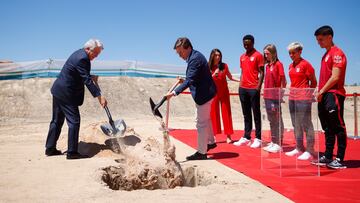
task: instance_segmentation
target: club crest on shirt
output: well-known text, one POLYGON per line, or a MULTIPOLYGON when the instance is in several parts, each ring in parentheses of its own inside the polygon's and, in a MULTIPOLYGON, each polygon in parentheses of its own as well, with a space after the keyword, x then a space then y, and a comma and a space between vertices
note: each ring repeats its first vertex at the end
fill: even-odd
POLYGON ((250 57, 250 61, 254 61, 254 57, 252 57, 254 56, 250 57))
POLYGON ((297 67, 296 70, 296 72, 300 72, 300 67, 297 67))
POLYGON ((342 57, 339 55, 335 55, 333 58, 333 62, 336 63, 342 63, 342 57))

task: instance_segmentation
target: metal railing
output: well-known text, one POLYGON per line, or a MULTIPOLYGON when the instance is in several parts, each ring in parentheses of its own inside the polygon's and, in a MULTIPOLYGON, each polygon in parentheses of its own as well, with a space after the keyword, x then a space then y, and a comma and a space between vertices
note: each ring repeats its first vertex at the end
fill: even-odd
MULTIPOLYGON (((354 110, 353 108, 354 122, 354 134, 352 135, 348 135, 348 138, 351 139, 357 140, 360 139, 360 137, 358 133, 358 122, 357 97, 360 96, 358 93, 355 92, 351 94, 346 94, 346 97, 353 97, 353 102, 354 110)), ((169 126, 169 116, 170 106, 170 102, 169 100, 167 101, 166 112, 165 122, 167 129, 169 126)), ((237 96, 240 94, 236 93, 230 93, 230 96, 237 96)), ((180 94, 192 94, 189 92, 184 92, 180 94)))
POLYGON ((352 94, 348 94, 345 96, 353 96, 354 112, 354 135, 350 136, 347 136, 350 138, 355 140, 359 139, 358 130, 358 120, 357 103, 357 97, 360 95, 355 92, 352 94))

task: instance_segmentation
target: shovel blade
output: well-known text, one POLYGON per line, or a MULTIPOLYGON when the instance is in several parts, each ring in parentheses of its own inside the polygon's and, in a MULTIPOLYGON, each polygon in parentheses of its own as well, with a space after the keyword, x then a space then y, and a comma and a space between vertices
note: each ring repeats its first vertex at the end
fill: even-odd
POLYGON ((100 126, 100 127, 104 134, 108 136, 112 136, 112 127, 108 124, 104 124, 100 126))
POLYGON ((120 120, 116 120, 113 124, 115 125, 111 125, 107 123, 100 126, 101 129, 105 135, 112 137, 116 137, 123 136, 126 130, 126 125, 123 119, 118 119, 120 120))
POLYGON ((149 98, 151 99, 149 99, 152 112, 154 116, 157 116, 161 118, 162 119, 163 118, 159 110, 157 110, 159 109, 155 107, 158 105, 155 105, 155 104, 151 97, 149 98))
POLYGON ((126 124, 123 119, 118 119, 120 120, 116 120, 114 123, 118 134, 122 136, 122 134, 123 136, 127 128, 126 124))

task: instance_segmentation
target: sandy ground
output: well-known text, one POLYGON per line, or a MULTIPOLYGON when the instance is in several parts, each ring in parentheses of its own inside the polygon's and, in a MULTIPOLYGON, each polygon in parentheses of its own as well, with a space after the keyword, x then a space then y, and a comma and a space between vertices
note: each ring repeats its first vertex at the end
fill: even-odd
MULTIPOLYGON (((44 156, 44 142, 48 128, 48 122, 42 121, 33 121, 15 120, 2 125, 0 131, 0 158, 1 162, 0 173, 0 201, 7 202, 22 202, 26 201, 39 202, 108 202, 112 201, 135 202, 222 202, 254 201, 261 202, 288 202, 288 199, 257 182, 213 160, 185 162, 180 164, 184 166, 194 166, 205 173, 208 179, 213 179, 213 183, 207 186, 189 187, 179 187, 167 190, 137 190, 129 192, 125 191, 115 191, 110 189, 101 181, 102 167, 117 166, 116 160, 119 156, 112 152, 101 140, 105 140, 105 137, 90 137, 84 134, 84 128, 81 129, 80 141, 84 144, 80 145, 80 151, 90 149, 94 156, 88 159, 78 160, 66 160, 65 156, 49 157, 44 156)), ((158 123, 151 117, 135 117, 131 118, 125 117, 127 123, 143 136, 153 136, 161 141, 161 134, 158 123)), ((176 147, 177 161, 183 162, 186 156, 195 151, 176 140, 171 140, 176 147)), ((67 137, 65 125, 58 144, 60 150, 65 151, 67 147, 66 143, 67 137)), ((193 123, 180 121, 178 127, 193 128, 193 123)), ((95 123, 93 121, 84 119, 83 126, 88 127, 95 123)))
MULTIPOLYGON (((0 93, 1 100, 0 111, 0 174, 0 202, 22 202, 26 201, 37 202, 111 202, 115 201, 128 202, 245 202, 253 201, 260 202, 289 202, 287 198, 263 185, 213 160, 183 162, 186 156, 193 153, 193 149, 176 140, 170 139, 176 147, 177 159, 183 167, 195 167, 213 183, 206 186, 190 187, 179 187, 167 190, 154 190, 116 191, 112 190, 101 181, 102 168, 109 166, 117 166, 115 160, 119 158, 118 154, 112 152, 110 148, 105 144, 106 139, 105 135, 91 134, 89 128, 99 123, 106 121, 106 115, 95 100, 87 92, 84 104, 80 110, 82 115, 79 151, 91 153, 92 158, 79 160, 66 160, 66 156, 48 157, 44 156, 44 145, 51 116, 51 96, 49 90, 54 79, 26 79, 28 80, 0 81, 1 88, 0 93)), ((150 96, 159 101, 162 95, 174 81, 173 79, 159 79, 129 78, 123 77, 121 78, 104 78, 100 79, 100 85, 109 102, 109 107, 115 119, 122 118, 144 138, 151 137, 162 140, 162 135, 159 129, 159 124, 151 115, 148 102, 150 96)), ((170 127, 177 128, 194 129, 194 103, 188 94, 172 100, 170 115, 170 127)), ((232 97, 232 106, 235 129, 242 129, 242 119, 239 101, 237 97, 232 97)), ((65 123, 57 147, 64 152, 67 147, 67 127, 65 123)), ((352 101, 348 101, 345 113, 350 118, 352 114, 352 101)), ((231 91, 236 92, 236 84, 231 84, 231 91)))

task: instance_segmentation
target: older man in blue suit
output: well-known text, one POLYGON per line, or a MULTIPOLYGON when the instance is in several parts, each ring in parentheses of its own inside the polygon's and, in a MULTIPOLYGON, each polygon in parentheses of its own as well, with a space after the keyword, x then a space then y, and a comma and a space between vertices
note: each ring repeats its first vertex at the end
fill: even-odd
POLYGON ((186 72, 186 77, 185 81, 172 92, 166 95, 168 99, 181 93, 187 88, 189 88, 192 96, 196 104, 197 113, 196 124, 198 135, 198 143, 197 152, 190 156, 186 157, 187 160, 198 160, 207 159, 207 151, 216 147, 210 115, 212 100, 216 93, 216 87, 211 75, 206 58, 199 52, 193 49, 191 42, 188 38, 182 37, 184 38, 178 38, 174 46, 174 48, 181 58, 185 60, 188 64, 186 72))
POLYGON ((84 84, 88 88, 93 97, 97 97, 99 102, 102 107, 107 106, 107 101, 101 94, 99 87, 96 85, 98 77, 90 75, 91 65, 91 61, 99 55, 103 49, 102 43, 96 39, 91 39, 85 43, 84 48, 75 51, 68 59, 64 65, 58 77, 55 81, 51 89, 51 92, 53 96, 53 112, 45 147, 46 147, 45 154, 48 156, 60 155, 63 153, 56 149, 56 144, 60 134, 65 117, 69 128, 68 133, 68 142, 67 159, 72 159, 87 158, 88 156, 80 154, 78 151, 78 143, 80 123, 80 119, 79 106, 83 105, 84 97, 84 84))

